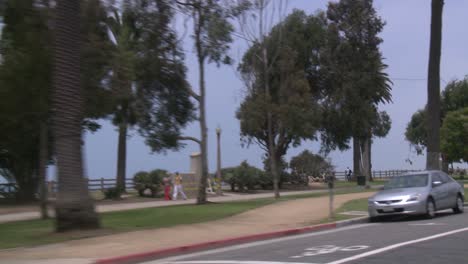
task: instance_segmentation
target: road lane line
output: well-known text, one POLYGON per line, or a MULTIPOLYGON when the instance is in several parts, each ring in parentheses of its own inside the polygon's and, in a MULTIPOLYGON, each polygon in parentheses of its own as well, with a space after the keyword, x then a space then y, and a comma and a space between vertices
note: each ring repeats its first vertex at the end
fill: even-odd
POLYGON ((331 230, 307 233, 298 235, 285 237, 281 238, 271 239, 264 241, 253 242, 249 243, 231 246, 199 252, 192 253, 178 256, 171 257, 153 261, 143 262, 149 264, 156 264, 163 263, 191 258, 220 253, 236 250, 248 248, 276 243, 286 241, 322 235, 334 233, 366 227, 377 225, 380 224, 357 224, 331 230))
POLYGON ((335 261, 327 263, 328 264, 340 264, 345 263, 363 258, 374 255, 391 250, 408 245, 413 244, 414 244, 447 236, 462 232, 468 231, 468 227, 458 229, 426 237, 414 240, 404 242, 377 249, 350 257, 335 261))

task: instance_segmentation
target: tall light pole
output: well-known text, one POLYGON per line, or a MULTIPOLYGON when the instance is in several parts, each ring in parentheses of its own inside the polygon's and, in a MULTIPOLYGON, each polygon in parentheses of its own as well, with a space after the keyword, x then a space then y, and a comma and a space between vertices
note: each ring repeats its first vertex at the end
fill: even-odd
POLYGON ((219 126, 216 128, 217 142, 217 163, 216 184, 216 191, 217 195, 221 195, 222 194, 221 185, 221 151, 220 142, 221 130, 219 126))

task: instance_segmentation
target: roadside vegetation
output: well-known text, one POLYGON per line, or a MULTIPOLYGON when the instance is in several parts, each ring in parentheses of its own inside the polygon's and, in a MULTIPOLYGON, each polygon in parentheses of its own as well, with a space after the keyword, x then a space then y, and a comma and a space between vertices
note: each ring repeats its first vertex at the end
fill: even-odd
MULTIPOLYGON (((251 200, 221 203, 210 203, 203 205, 185 205, 139 209, 104 213, 100 214, 103 228, 101 230, 58 233, 54 233, 54 224, 53 220, 32 220, 7 223, 0 224, 0 249, 19 247, 40 245, 65 241, 75 239, 81 239, 85 238, 146 229, 153 229, 188 224, 192 224, 217 220, 231 216, 250 210, 274 203, 297 199, 320 197, 328 195, 328 192, 321 192, 296 195, 284 196, 279 199, 269 198, 255 199, 251 200)), ((366 189, 356 188, 349 188, 336 191, 336 194, 344 194, 371 191, 366 189)))

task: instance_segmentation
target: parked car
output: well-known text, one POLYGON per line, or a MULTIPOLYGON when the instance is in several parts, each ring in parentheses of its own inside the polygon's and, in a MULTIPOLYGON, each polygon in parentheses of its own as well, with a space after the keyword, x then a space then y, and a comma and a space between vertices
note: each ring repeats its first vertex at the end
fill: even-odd
POLYGON ((380 191, 368 199, 368 207, 369 215, 371 220, 376 220, 381 216, 401 214, 410 215, 425 215, 429 218, 433 218, 437 210, 453 209, 454 213, 463 213, 464 209, 463 205, 465 196, 463 186, 445 173, 441 171, 420 171, 422 172, 411 173, 391 178, 380 191))

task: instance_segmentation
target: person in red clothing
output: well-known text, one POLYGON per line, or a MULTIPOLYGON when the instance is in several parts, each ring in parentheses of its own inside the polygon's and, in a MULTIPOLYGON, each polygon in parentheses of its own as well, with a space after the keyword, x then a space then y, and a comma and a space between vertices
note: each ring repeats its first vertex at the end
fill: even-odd
POLYGON ((171 200, 171 194, 170 196, 171 188, 170 179, 168 177, 164 177, 163 179, 164 187, 164 199, 167 200, 171 200))

